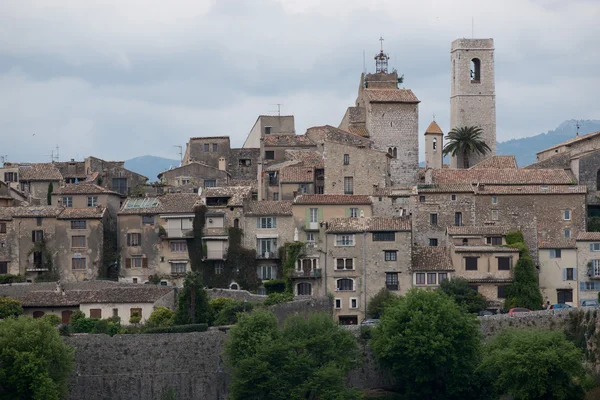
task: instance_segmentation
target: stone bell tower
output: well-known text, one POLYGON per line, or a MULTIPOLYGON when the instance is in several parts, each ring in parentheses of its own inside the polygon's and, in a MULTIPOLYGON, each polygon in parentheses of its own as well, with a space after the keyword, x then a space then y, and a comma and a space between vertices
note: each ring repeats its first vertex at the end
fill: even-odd
POLYGON ((426 169, 441 169, 443 165, 443 132, 439 126, 435 121, 432 121, 426 130, 425 134, 425 147, 426 169))
MULTIPOLYGON (((469 156, 469 164, 472 166, 483 159, 495 155, 496 151, 496 111, 494 65, 494 44, 493 39, 463 39, 453 41, 451 47, 451 89, 450 106, 451 110, 450 123, 450 128, 477 126, 483 130, 483 137, 486 143, 492 150, 484 156, 473 154, 469 156)), ((462 168, 463 164, 462 156, 451 157, 450 168, 462 168)))

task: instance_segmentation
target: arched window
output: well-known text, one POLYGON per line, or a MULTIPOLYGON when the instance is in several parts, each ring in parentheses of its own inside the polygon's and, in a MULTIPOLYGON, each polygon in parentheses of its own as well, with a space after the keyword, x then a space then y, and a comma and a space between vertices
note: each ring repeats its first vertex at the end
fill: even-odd
POLYGON ((344 279, 338 279, 337 282, 337 290, 340 291, 353 291, 354 289, 354 282, 352 279, 346 278, 342 278, 344 279))
POLYGON ((233 283, 231 284, 230 285, 230 289, 233 290, 239 290, 239 287, 237 283, 233 283))
POLYGON ((237 218, 235 219, 234 220, 234 228, 239 228, 239 219, 237 218))
POLYGON ((474 57, 471 61, 471 69, 470 73, 471 75, 471 79, 472 83, 474 81, 479 82, 480 80, 480 73, 481 63, 479 59, 474 57))
POLYGON ((308 296, 312 295, 312 285, 309 283, 299 283, 297 286, 297 295, 308 295, 308 296))
POLYGON ((437 138, 433 138, 432 144, 433 150, 436 150, 437 148, 437 138))
POLYGON ((42 311, 34 311, 33 314, 33 318, 40 318, 46 314, 42 311))
POLYGON ((388 154, 391 156, 393 156, 393 152, 392 148, 388 148, 388 154))
POLYGON ((393 158, 397 158, 397 149, 395 146, 393 149, 393 158))

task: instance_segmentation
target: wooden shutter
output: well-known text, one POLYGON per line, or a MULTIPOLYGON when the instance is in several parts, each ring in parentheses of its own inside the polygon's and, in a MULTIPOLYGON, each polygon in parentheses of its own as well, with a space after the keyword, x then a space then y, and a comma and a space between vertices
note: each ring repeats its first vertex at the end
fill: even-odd
POLYGON ((351 213, 350 208, 346 208, 345 211, 345 215, 346 217, 350 217, 351 215, 351 213))
POLYGON ((142 258, 142 267, 144 268, 148 268, 148 258, 144 258, 146 257, 142 258))
POLYGON ((273 228, 277 228, 277 221, 276 217, 272 217, 272 226, 273 228))
POLYGON ((32 231, 32 243, 33 241, 35 244, 36 239, 35 241, 36 237, 36 232, 34 231, 32 231))
POLYGON ((310 225, 310 208, 306 208, 305 211, 305 225, 306 229, 308 229, 310 225))
POLYGON ((564 268, 562 270, 562 279, 563 281, 567 280, 567 270, 568 269, 564 268))
POLYGON ((319 222, 323 221, 323 210, 322 208, 318 208, 318 216, 317 223, 321 223, 319 222))
POLYGON ((131 268, 131 258, 126 258, 126 268, 131 268))
POLYGON ((131 246, 131 234, 128 233, 127 236, 127 246, 131 246))
POLYGON ((257 228, 261 228, 261 217, 257 217, 256 222, 257 222, 256 226, 257 228))

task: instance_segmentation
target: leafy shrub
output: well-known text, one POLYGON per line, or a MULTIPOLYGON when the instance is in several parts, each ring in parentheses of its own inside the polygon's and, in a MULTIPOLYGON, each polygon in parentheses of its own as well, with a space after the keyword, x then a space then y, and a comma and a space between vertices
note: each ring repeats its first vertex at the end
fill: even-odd
POLYGON ((250 312, 253 308, 253 304, 246 301, 238 301, 231 299, 227 299, 232 301, 230 301, 223 303, 223 307, 215 314, 213 314, 213 325, 228 325, 235 324, 237 321, 239 313, 250 312))
POLYGON ((201 324, 196 324, 176 325, 168 327, 161 327, 149 328, 145 329, 142 333, 154 334, 157 333, 176 333, 199 332, 203 332, 208 330, 208 324, 204 323, 199 323, 201 324))
POLYGON ((69 324, 64 324, 59 327, 59 334, 62 336, 71 336, 72 332, 72 326, 69 324))
POLYGON ((106 319, 109 323, 118 324, 120 325, 121 321, 121 318, 118 316, 113 316, 106 319))
POLYGON ((96 318, 87 318, 78 318, 74 321, 72 323, 73 332, 78 333, 92 333, 96 325, 99 320, 96 318))
POLYGON ((506 240, 507 244, 522 243, 526 242, 525 241, 522 231, 513 231, 515 232, 510 232, 506 234, 506 240))
POLYGON ((383 313, 384 309, 386 305, 397 297, 386 288, 384 286, 369 302, 367 308, 367 316, 370 318, 379 319, 383 313))
POLYGON ((486 309, 488 302, 486 298, 469 286, 469 282, 463 278, 455 277, 457 278, 443 280, 440 286, 440 290, 449 296, 460 306, 470 313, 477 313, 486 309))
POLYGON ((20 302, 9 297, 0 296, 0 319, 4 319, 10 317, 16 317, 23 314, 23 310, 20 302))
POLYGON ((286 302, 292 301, 294 297, 293 293, 289 292, 285 292, 281 293, 270 293, 264 303, 265 306, 269 306, 278 304, 286 302))
POLYGON ((62 322, 60 316, 59 318, 56 314, 50 313, 49 314, 45 314, 41 319, 44 321, 48 322, 50 325, 55 326, 59 325, 62 322))
POLYGON ((131 312, 131 315, 129 321, 130 324, 139 324, 141 321, 141 317, 142 319, 140 312, 136 310, 135 310, 131 312))
POLYGON ((82 311, 78 310, 71 314, 70 321, 72 323, 76 322, 77 320, 86 318, 84 313, 82 311))
POLYGON ((236 302, 237 301, 231 298, 222 297, 218 297, 220 298, 214 298, 209 301, 209 305, 213 314, 214 315, 218 314, 222 309, 227 307, 230 306, 236 302))
POLYGON ((0 275, 0 284, 8 284, 12 283, 23 282, 25 281, 25 277, 23 275, 3 274, 4 275, 0 275))
POLYGON ((101 320, 97 320, 93 328, 91 333, 98 334, 108 334, 109 330, 109 322, 105 319, 99 319, 101 320))
POLYGON ((152 327, 167 327, 173 325, 173 322, 175 314, 172 310, 164 306, 160 306, 155 309, 151 314, 147 322, 147 326, 151 328, 152 327))
POLYGON ((272 279, 274 280, 270 280, 263 283, 267 294, 268 295, 272 293, 281 293, 285 291, 286 287, 286 281, 282 279, 272 279))

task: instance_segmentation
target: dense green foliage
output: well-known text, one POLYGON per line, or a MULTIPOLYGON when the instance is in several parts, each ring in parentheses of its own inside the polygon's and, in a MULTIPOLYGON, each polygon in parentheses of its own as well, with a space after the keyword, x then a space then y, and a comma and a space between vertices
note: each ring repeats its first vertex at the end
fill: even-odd
POLYGON ((587 231, 590 232, 600 232, 600 217, 596 216, 594 216, 588 218, 587 227, 587 231))
POLYGON ((23 309, 20 302, 9 297, 0 296, 0 319, 3 319, 11 317, 16 317, 23 314, 23 309))
POLYGON ((489 340, 484 349, 484 357, 479 370, 488 377, 495 392, 496 398, 500 395, 511 395, 515 400, 538 399, 558 399, 570 400, 583 399, 584 393, 581 383, 584 377, 584 373, 582 353, 560 332, 555 331, 507 329, 489 340))
POLYGON ((214 298, 209 303, 211 311, 211 323, 216 326, 236 324, 238 318, 238 314, 244 312, 249 312, 253 309, 254 305, 246 301, 238 301, 228 298, 214 298))
POLYGON ((150 328, 157 327, 168 327, 173 325, 175 314, 172 310, 168 308, 163 306, 159 306, 152 312, 148 320, 146 325, 150 328))
POLYGON ((292 277, 295 270, 297 262, 303 255, 305 251, 305 242, 287 242, 278 250, 282 261, 282 269, 281 274, 286 284, 286 291, 293 293, 293 286, 292 277))
POLYGON ((67 379, 73 367, 74 352, 72 348, 64 344, 55 328, 42 319, 35 320, 27 317, 21 316, 0 321, 0 399, 59 400, 67 393, 67 379))
POLYGON ((61 318, 57 315, 52 313, 48 313, 48 314, 43 315, 41 319, 45 321, 51 325, 52 326, 56 326, 62 323, 61 318))
POLYGON ((238 323, 230 332, 229 339, 225 346, 225 355, 232 370, 231 399, 258 400, 299 400, 303 399, 350 400, 363 398, 356 390, 345 388, 345 377, 350 368, 355 365, 358 355, 356 341, 351 333, 335 325, 331 317, 325 314, 312 314, 306 319, 302 316, 292 316, 287 319, 283 329, 278 328, 277 320, 272 313, 262 310, 257 310, 250 314, 242 315, 238 323))
POLYGON ((286 292, 278 293, 273 293, 269 294, 263 304, 266 306, 269 306, 278 304, 291 301, 294 299, 294 294, 288 291, 284 291, 286 292))
POLYGON ((255 291, 260 287, 261 283, 257 273, 256 249, 243 248, 242 243, 243 230, 239 228, 230 227, 228 230, 228 244, 227 259, 225 262, 225 270, 233 272, 233 278, 240 286, 240 288, 250 291, 255 291))
POLYGON ((478 364, 480 355, 481 339, 477 318, 473 315, 465 313, 453 300, 441 291, 433 291, 413 289, 387 306, 378 326, 373 330, 371 344, 376 357, 382 365, 390 368, 399 385, 398 390, 404 398, 469 399, 481 398, 475 387, 479 384, 474 373, 478 364))
POLYGON ((203 285, 200 273, 196 272, 191 272, 186 275, 183 287, 179 295, 174 323, 178 325, 201 323, 207 323, 210 318, 210 310, 208 300, 208 296, 203 285))
POLYGON ((52 194, 54 189, 53 184, 53 182, 50 182, 48 186, 47 193, 47 205, 51 205, 52 203, 52 194))
POLYGON ((180 325, 168 326, 149 328, 144 329, 141 333, 145 333, 149 334, 156 333, 176 333, 199 332, 203 332, 208 330, 208 324, 204 323, 194 324, 180 325))
POLYGON ((524 237, 521 231, 509 232, 506 236, 507 244, 511 247, 519 249, 519 260, 513 269, 513 283, 507 286, 505 291, 506 297, 504 304, 506 310, 516 307, 524 307, 533 310, 537 310, 541 308, 543 301, 543 297, 540 290, 538 273, 534 263, 529 253, 529 250, 524 241, 524 237))
POLYGON ((0 284, 7 284, 11 283, 24 282, 26 278, 22 275, 4 274, 6 275, 0 275, 0 284))
POLYGON ((385 306, 398 297, 390 291, 384 287, 368 302, 367 311, 367 317, 375 319, 379 319, 383 313, 385 306))
POLYGON ((272 279, 274 280, 270 280, 263 283, 267 295, 268 295, 272 293, 281 293, 285 291, 286 289, 286 280, 282 279, 272 279))
POLYGON ((472 126, 469 127, 466 126, 462 127, 454 127, 445 138, 447 140, 443 150, 443 155, 445 156, 449 154, 453 156, 461 155, 463 158, 463 167, 466 169, 470 168, 469 157, 473 154, 483 155, 491 151, 491 150, 483 138, 483 131, 480 127, 472 126))
POLYGON ((508 232, 505 237, 506 242, 509 246, 510 245, 517 243, 524 243, 525 241, 522 231, 514 231, 512 232, 508 232))
POLYGON ((440 290, 450 297, 459 305, 465 309, 468 313, 477 313, 486 309, 488 302, 485 297, 470 287, 468 281, 463 278, 455 277, 457 278, 443 280, 440 286, 440 290))

